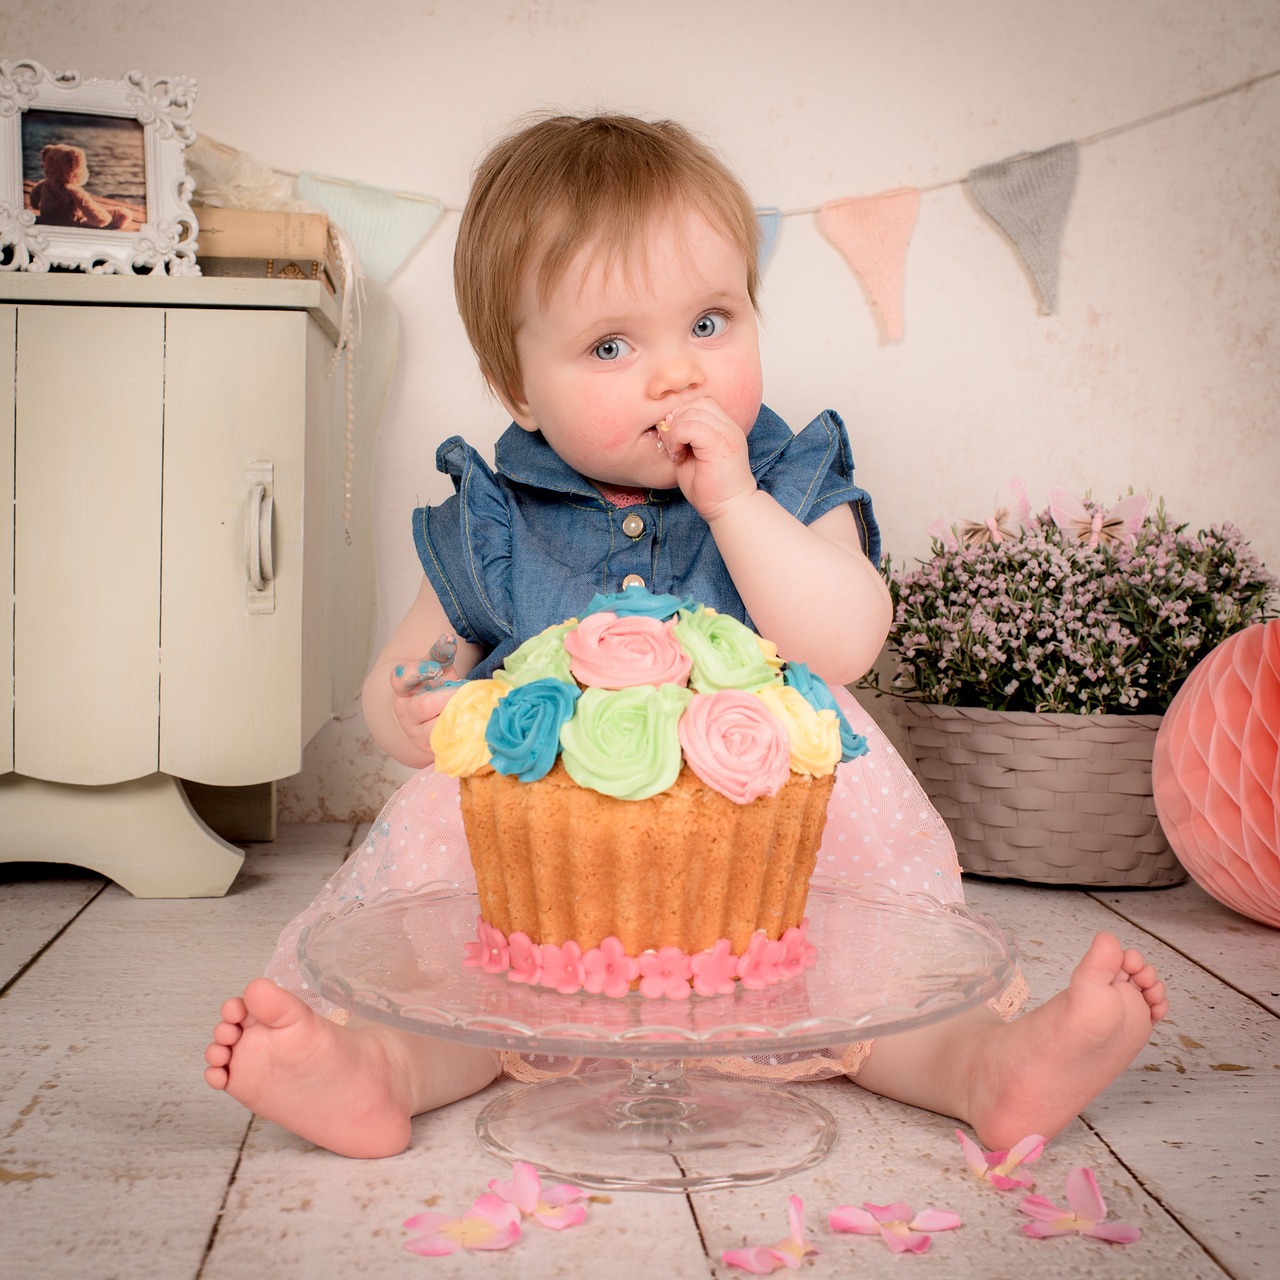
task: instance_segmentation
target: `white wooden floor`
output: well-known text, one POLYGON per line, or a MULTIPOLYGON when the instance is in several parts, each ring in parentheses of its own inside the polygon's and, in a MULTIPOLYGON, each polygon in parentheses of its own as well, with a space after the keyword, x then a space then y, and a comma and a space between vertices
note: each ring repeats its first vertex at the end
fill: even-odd
POLYGON ((245 869, 225 900, 138 900, 89 873, 0 865, 0 1271, 17 1279, 189 1278, 446 1276, 671 1278, 742 1275, 719 1262, 724 1248, 772 1243, 785 1235, 788 1192, 804 1197, 811 1239, 823 1252, 803 1268, 811 1276, 1118 1277, 1124 1280, 1280 1276, 1280 934, 1230 913, 1189 883, 1171 890, 1080 892, 972 881, 969 901, 1013 930, 1035 993, 1054 991, 1095 930, 1108 927, 1147 951, 1168 979, 1173 1009, 1135 1065, 1032 1165, 1038 1190, 1061 1204, 1065 1175, 1076 1165, 1092 1166, 1113 1215, 1142 1228, 1143 1239, 1124 1248, 1076 1237, 1039 1243, 1022 1237, 1013 1203, 967 1174, 949 1121, 872 1097, 845 1081, 804 1086, 837 1115, 840 1136, 826 1161, 785 1184, 690 1196, 624 1192, 596 1198, 586 1226, 561 1234, 531 1228, 511 1251, 427 1259, 403 1251, 402 1219, 428 1205, 460 1213, 505 1167, 479 1148, 472 1128, 480 1097, 419 1119, 410 1151, 386 1162, 344 1161, 259 1121, 202 1083, 202 1053, 219 1001, 260 971, 280 926, 305 903, 361 833, 346 825, 288 827, 273 846, 250 846, 245 869), (903 1261, 874 1239, 832 1234, 825 1222, 832 1206, 898 1200, 956 1210, 966 1225, 935 1237, 931 1252, 903 1261))

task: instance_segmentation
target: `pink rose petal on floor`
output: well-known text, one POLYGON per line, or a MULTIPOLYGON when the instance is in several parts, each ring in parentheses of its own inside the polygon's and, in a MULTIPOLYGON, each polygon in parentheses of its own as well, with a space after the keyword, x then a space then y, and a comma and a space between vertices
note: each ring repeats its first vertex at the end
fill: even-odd
POLYGON ((581 1224, 586 1219, 586 1207, 580 1203, 589 1193, 568 1184, 559 1184, 543 1189, 538 1171, 530 1162, 514 1161, 512 1167, 512 1178, 507 1182, 492 1178, 488 1184, 491 1192, 516 1207, 523 1217, 532 1217, 542 1225, 554 1230, 561 1230, 581 1224))
POLYGON ((905 1201, 879 1206, 865 1201, 862 1206, 842 1206, 832 1210, 829 1216, 829 1224, 833 1230, 868 1235, 878 1235, 894 1253, 924 1253, 931 1245, 931 1232, 954 1229, 962 1225, 959 1216, 949 1211, 926 1208, 914 1215, 905 1201))
POLYGON ((1140 1238, 1141 1232, 1138 1228, 1119 1222, 1106 1222, 1106 1206, 1098 1187, 1095 1174, 1091 1169, 1081 1167, 1071 1170, 1066 1179, 1066 1192, 1069 1209, 1063 1210, 1041 1195, 1027 1196, 1018 1206, 1019 1210, 1037 1220, 1023 1225, 1022 1232, 1030 1237, 1040 1239, 1063 1235, 1076 1234, 1117 1244, 1129 1244, 1140 1238))
POLYGON ((772 1246, 757 1246, 722 1251, 722 1260, 725 1264, 757 1274, 768 1274, 780 1268, 797 1270, 806 1258, 819 1255, 821 1251, 804 1239, 804 1211, 802 1198, 792 1195, 788 1202, 788 1215, 791 1235, 772 1246))
POLYGON ((405 1229, 424 1232, 405 1242, 403 1248, 422 1256, 446 1256, 460 1249, 473 1250, 499 1250, 507 1248, 520 1239, 520 1209, 495 1195, 484 1193, 462 1217, 429 1211, 415 1215, 404 1222, 405 1229))
POLYGON ((1034 1134, 1024 1138, 1008 1150, 985 1151, 958 1128, 955 1132, 960 1142, 967 1164, 975 1176, 1002 1191, 1029 1188, 1034 1185, 1034 1178, 1017 1178, 1012 1176, 1013 1170, 1020 1164, 1034 1162, 1042 1154, 1046 1140, 1042 1135, 1034 1134))

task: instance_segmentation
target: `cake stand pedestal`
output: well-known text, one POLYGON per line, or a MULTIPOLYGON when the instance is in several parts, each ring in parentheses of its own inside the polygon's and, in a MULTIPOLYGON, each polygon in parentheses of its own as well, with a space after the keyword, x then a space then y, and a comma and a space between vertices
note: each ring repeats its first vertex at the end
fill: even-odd
POLYGON ((1007 934, 967 908, 879 887, 857 888, 816 877, 809 895, 809 939, 818 946, 818 964, 800 977, 764 990, 683 1001, 647 1000, 635 992, 621 1000, 522 986, 462 964, 465 943, 474 940, 478 908, 475 892, 447 883, 356 904, 315 921, 298 942, 301 971, 324 998, 363 1017, 429 1036, 547 1058, 548 1070, 585 1065, 585 1069, 506 1092, 482 1110, 476 1128, 483 1147, 507 1160, 521 1159, 581 1187, 685 1192, 767 1183, 818 1163, 835 1140, 835 1122, 829 1112, 797 1091, 750 1077, 752 1058, 782 1066, 812 1051, 915 1029, 973 1008, 1003 991, 1016 971, 1015 953, 1007 934), (734 1069, 729 1079, 697 1067, 734 1069))

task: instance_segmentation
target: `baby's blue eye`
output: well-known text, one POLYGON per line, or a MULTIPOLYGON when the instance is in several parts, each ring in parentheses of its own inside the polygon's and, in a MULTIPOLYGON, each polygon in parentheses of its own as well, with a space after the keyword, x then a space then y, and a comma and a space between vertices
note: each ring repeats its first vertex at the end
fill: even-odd
POLYGON ((695 337, 702 338, 708 338, 716 336, 723 332, 727 325, 727 317, 717 312, 710 312, 700 317, 693 325, 692 332, 695 337))
POLYGON ((597 358, 604 361, 614 361, 629 353, 631 349, 630 345, 623 339, 619 337, 611 337, 597 344, 593 351, 593 355, 597 358))

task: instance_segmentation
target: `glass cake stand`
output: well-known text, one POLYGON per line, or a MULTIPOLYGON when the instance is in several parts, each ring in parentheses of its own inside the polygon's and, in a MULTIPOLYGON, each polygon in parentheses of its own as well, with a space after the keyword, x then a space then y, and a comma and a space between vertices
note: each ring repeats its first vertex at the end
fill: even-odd
POLYGON ((1014 976, 1016 960, 1009 936, 981 915, 930 898, 815 878, 808 900, 809 939, 819 947, 817 965, 802 976, 767 989, 685 1001, 647 1000, 636 992, 622 999, 533 988, 463 965, 464 944, 475 939, 478 905, 474 891, 443 882, 350 905, 305 929, 298 945, 301 972, 324 998, 364 1017, 423 1035, 550 1059, 592 1059, 575 1074, 523 1086, 489 1102, 476 1121, 481 1144, 506 1160, 521 1159, 585 1188, 686 1191, 763 1184, 818 1163, 835 1140, 835 1119, 820 1105, 767 1079, 785 1073, 789 1056, 914 1029, 956 1015, 999 994, 1014 976), (755 1058, 759 1078, 724 1078, 694 1069, 724 1058, 755 1058))

